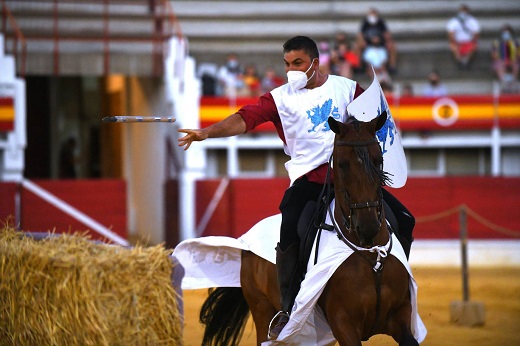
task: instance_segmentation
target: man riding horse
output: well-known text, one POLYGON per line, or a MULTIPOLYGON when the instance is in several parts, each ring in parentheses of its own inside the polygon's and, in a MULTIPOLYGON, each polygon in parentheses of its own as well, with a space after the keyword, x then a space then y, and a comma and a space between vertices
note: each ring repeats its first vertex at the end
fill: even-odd
MULTIPOLYGON (((228 137, 249 132, 262 123, 270 121, 274 124, 278 134, 284 145, 284 151, 291 159, 285 164, 290 180, 290 186, 286 191, 279 207, 282 217, 279 242, 276 248, 276 262, 281 298, 281 310, 273 318, 269 332, 269 339, 275 340, 288 321, 296 297, 300 287, 301 277, 298 266, 299 242, 297 231, 298 222, 304 208, 308 201, 318 201, 324 185, 332 180, 332 174, 327 174, 335 135, 328 126, 327 119, 332 117, 339 121, 344 122, 348 116, 346 109, 351 102, 364 91, 357 82, 340 76, 323 74, 319 70, 319 53, 315 42, 306 36, 297 36, 288 40, 283 46, 284 60, 288 83, 262 95, 256 104, 245 106, 225 119, 206 128, 197 130, 179 129, 185 136, 179 139, 179 145, 188 149, 193 141, 200 141, 210 138, 228 137)), ((399 224, 400 232, 411 244, 414 218, 406 208, 387 191, 383 189, 384 199, 392 210, 399 224)))

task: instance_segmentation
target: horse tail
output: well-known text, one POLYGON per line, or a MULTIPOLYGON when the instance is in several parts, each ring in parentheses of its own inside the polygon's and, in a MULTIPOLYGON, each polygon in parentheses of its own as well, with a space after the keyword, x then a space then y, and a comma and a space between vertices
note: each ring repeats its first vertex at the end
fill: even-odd
POLYGON ((242 291, 241 287, 221 287, 214 289, 210 289, 208 297, 202 306, 199 319, 201 323, 205 325, 204 334, 202 344, 204 346, 233 346, 238 345, 243 333, 250 311, 242 291))

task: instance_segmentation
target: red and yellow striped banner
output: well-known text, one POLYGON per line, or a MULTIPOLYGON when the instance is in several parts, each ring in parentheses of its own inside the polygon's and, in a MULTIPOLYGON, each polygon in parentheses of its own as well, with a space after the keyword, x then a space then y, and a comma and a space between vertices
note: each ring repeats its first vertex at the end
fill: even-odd
MULTIPOLYGON (((392 114, 398 125, 403 130, 445 130, 468 129, 490 129, 496 121, 501 128, 520 128, 520 95, 512 95, 502 96, 497 99, 490 95, 453 96, 436 99, 421 97, 404 97, 399 100, 388 98, 392 114)), ((238 110, 241 106, 257 103, 257 98, 238 98, 234 104, 228 98, 216 97, 202 97, 200 107, 200 118, 201 126, 205 127, 221 120, 238 110)), ((271 124, 258 127, 259 131, 270 131, 275 128, 271 124)))
POLYGON ((0 97, 0 131, 14 131, 14 120, 15 114, 14 103, 14 99, 10 97, 0 97))
POLYGON ((436 99, 419 97, 407 98, 401 98, 398 103, 397 100, 389 100, 391 111, 399 127, 403 130, 421 130, 426 129, 431 130, 454 129, 482 129, 491 128, 495 122, 502 128, 520 128, 520 96, 503 96, 496 100, 491 96, 457 96, 440 98, 436 99))

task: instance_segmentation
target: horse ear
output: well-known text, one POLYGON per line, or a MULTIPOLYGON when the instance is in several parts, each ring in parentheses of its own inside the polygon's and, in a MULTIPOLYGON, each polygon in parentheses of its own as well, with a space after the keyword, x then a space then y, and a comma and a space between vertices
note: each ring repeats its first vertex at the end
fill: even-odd
POLYGON ((385 110, 381 115, 376 118, 377 121, 376 126, 376 132, 380 130, 383 126, 385 123, 387 119, 387 111, 385 110))
POLYGON ((328 120, 328 124, 330 128, 334 133, 339 134, 339 126, 338 121, 336 121, 333 117, 329 117, 328 120))

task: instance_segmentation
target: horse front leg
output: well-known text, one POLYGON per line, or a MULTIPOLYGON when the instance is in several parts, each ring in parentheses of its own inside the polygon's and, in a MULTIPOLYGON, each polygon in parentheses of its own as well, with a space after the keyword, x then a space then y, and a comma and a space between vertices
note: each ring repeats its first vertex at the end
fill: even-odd
POLYGON ((362 346, 360 332, 353 322, 359 320, 350 316, 345 306, 342 306, 341 301, 331 290, 328 284, 318 301, 319 305, 325 314, 327 320, 335 339, 336 339, 340 346, 362 346))
POLYGON ((410 293, 408 291, 408 299, 406 299, 403 305, 398 309, 389 322, 389 333, 400 346, 418 346, 419 344, 412 334, 411 327, 411 314, 412 310, 410 298, 409 297, 410 293))
POLYGON ((329 325, 335 338, 340 346, 360 346, 362 345, 360 336, 356 328, 349 322, 350 318, 347 313, 343 313, 345 312, 340 310, 329 318, 328 319, 329 325))

